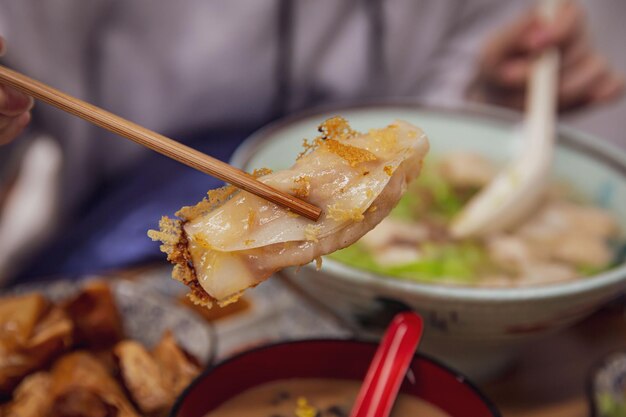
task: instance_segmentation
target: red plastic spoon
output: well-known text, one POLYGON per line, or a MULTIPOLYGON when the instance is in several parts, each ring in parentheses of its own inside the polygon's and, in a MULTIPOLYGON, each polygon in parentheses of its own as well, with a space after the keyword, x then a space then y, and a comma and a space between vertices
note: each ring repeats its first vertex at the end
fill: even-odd
POLYGON ((421 317, 414 313, 404 312, 396 315, 385 332, 377 351, 367 373, 349 417, 388 417, 390 413, 407 370, 419 343, 423 329, 423 322, 421 317))

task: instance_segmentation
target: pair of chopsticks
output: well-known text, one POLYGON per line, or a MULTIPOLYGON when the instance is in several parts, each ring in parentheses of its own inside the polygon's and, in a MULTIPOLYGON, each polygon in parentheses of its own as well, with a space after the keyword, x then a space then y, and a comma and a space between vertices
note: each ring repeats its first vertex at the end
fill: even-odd
POLYGON ((0 82, 1 82, 49 104, 153 150, 202 172, 206 173, 269 201, 287 208, 300 215, 317 222, 321 214, 321 210, 313 205, 267 185, 259 181, 249 174, 219 160, 104 110, 53 88, 49 86, 3 66, 0 66, 0 82))

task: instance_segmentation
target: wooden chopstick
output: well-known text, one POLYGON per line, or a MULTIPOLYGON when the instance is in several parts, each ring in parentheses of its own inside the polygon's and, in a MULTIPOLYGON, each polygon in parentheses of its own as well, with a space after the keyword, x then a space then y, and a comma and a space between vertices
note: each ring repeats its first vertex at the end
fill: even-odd
POLYGON ((1 82, 49 104, 142 145, 202 172, 206 173, 269 201, 287 208, 300 215, 317 222, 321 214, 320 208, 267 185, 259 181, 251 175, 228 164, 111 113, 53 88, 13 70, 0 65, 0 82, 1 82))

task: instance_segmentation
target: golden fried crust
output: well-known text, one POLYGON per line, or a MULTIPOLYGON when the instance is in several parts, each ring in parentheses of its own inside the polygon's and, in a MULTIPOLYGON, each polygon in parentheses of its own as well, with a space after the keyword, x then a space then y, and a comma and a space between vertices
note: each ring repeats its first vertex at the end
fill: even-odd
MULTIPOLYGON (((195 304, 210 308, 217 301, 204 290, 198 281, 191 255, 188 249, 188 239, 183 227, 187 220, 200 216, 214 209, 232 197, 238 190, 231 185, 208 191, 208 196, 195 206, 184 207, 175 214, 182 220, 171 219, 166 216, 162 217, 159 223, 159 230, 148 230, 148 236, 153 240, 162 242, 160 250, 168 255, 168 261, 174 265, 172 278, 181 282, 189 287, 190 291, 186 296, 195 304)), ((254 171, 252 175, 258 177, 272 173, 270 169, 260 169, 254 171)), ((227 304, 232 300, 226 300, 218 304, 227 304)))
MULTIPOLYGON (((187 294, 188 298, 195 304, 205 306, 210 308, 215 300, 204 290, 198 282, 191 255, 188 249, 188 238, 183 228, 184 222, 180 220, 175 220, 164 216, 159 223, 160 231, 150 230, 147 235, 153 240, 163 242, 160 247, 161 251, 167 254, 167 258, 174 266, 172 277, 186 285, 190 288, 190 293, 187 294)), ((190 208, 186 208, 184 213, 179 212, 178 215, 190 215, 190 208)))
POLYGON ((198 281, 196 273, 193 264, 191 255, 188 249, 188 239, 183 227, 183 223, 180 224, 180 239, 176 245, 176 249, 169 258, 170 262, 176 263, 172 277, 182 282, 191 289, 187 296, 193 303, 210 308, 215 300, 204 290, 198 281))
POLYGON ((210 308, 216 300, 209 295, 201 286, 197 280, 186 283, 190 289, 190 293, 187 294, 187 297, 195 304, 203 306, 210 308))
POLYGON ((352 129, 346 119, 340 116, 336 116, 326 120, 318 127, 318 131, 322 134, 321 137, 323 139, 333 138, 339 140, 346 140, 355 136, 359 133, 352 129))
POLYGON ((361 163, 377 160, 376 156, 372 153, 364 149, 345 144, 334 139, 330 139, 321 140, 320 144, 325 147, 328 151, 333 153, 340 157, 350 164, 353 168, 361 163))

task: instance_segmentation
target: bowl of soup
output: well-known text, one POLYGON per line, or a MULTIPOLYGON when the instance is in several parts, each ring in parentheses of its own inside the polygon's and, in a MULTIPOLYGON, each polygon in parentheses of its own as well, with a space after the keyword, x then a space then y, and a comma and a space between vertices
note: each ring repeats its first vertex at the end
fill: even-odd
POLYGON ((367 335, 378 336, 396 311, 409 307, 425 317, 426 331, 422 350, 476 378, 487 377, 505 368, 529 340, 571 325, 587 316, 621 293, 626 285, 625 241, 626 217, 626 154, 598 138, 560 125, 551 177, 547 178, 545 198, 515 230, 478 239, 458 241, 450 238, 446 227, 467 201, 513 157, 522 145, 522 138, 515 130, 521 120, 520 114, 491 108, 475 108, 451 110, 425 108, 411 102, 395 102, 310 112, 280 121, 256 133, 239 148, 231 162, 247 170, 264 167, 283 168, 300 152, 303 140, 322 120, 340 113, 355 129, 363 131, 401 119, 420 126, 429 138, 431 149, 418 182, 409 186, 405 195, 389 217, 356 244, 325 258, 319 271, 314 265, 284 270, 281 274, 349 325, 367 335))
MULTIPOLYGON (((376 343, 342 340, 309 340, 290 342, 258 348, 234 357, 204 372, 185 390, 171 411, 170 417, 270 417, 279 415, 285 417, 305 416, 336 417, 348 416, 353 402, 377 348, 376 343)), ((470 382, 462 375, 421 354, 417 354, 413 358, 392 413, 391 417, 418 416, 441 417, 492 417, 500 415, 492 403, 470 382)))

